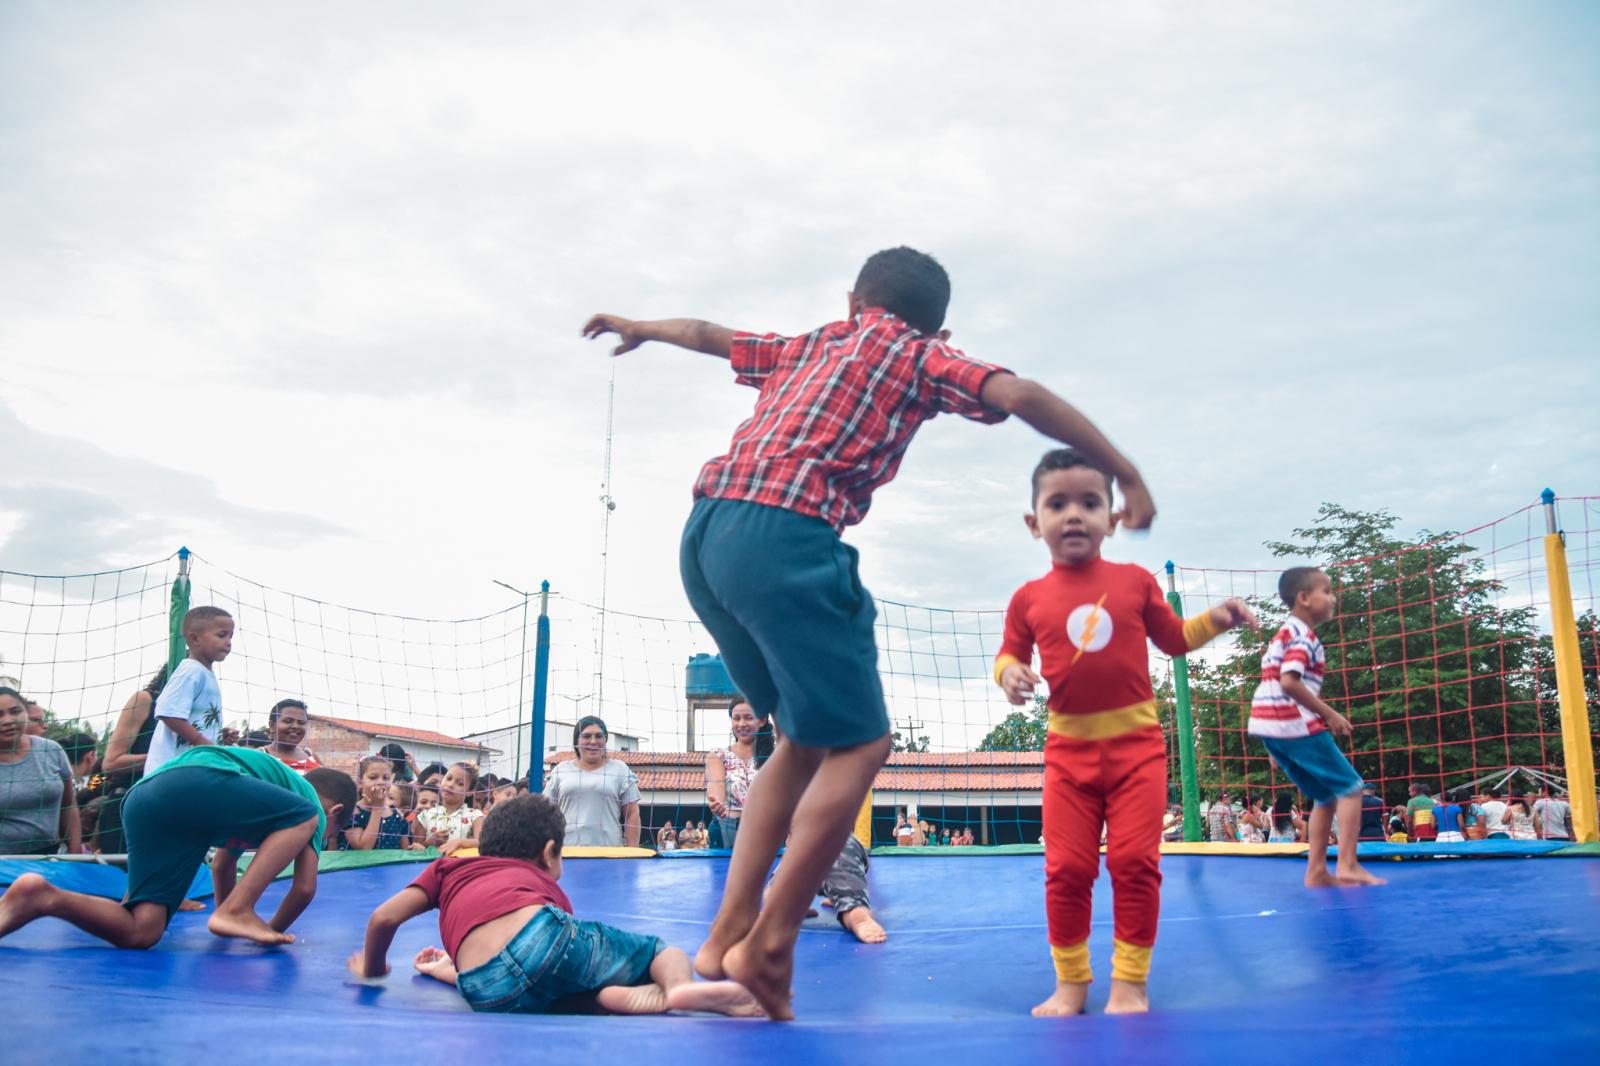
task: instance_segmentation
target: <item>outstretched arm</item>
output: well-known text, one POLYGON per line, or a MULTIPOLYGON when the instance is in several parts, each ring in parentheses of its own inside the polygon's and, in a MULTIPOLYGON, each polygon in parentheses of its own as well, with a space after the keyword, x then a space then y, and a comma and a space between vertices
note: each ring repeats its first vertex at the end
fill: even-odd
POLYGON ((596 314, 589 319, 582 331, 584 337, 594 339, 609 333, 617 334, 619 341, 612 354, 621 355, 648 341, 656 341, 728 359, 734 330, 698 319, 680 319, 637 321, 610 314, 596 314))
POLYGON ((1119 521, 1131 530, 1150 527, 1156 512, 1153 501, 1136 468, 1099 430, 1084 414, 1040 384, 1008 373, 994 373, 982 384, 981 399, 986 406, 1014 415, 1042 433, 1081 451, 1113 477, 1122 492, 1124 501, 1119 521))
POLYGON ((379 906, 370 917, 363 950, 352 955, 346 965, 358 977, 371 978, 380 977, 388 973, 387 952, 397 929, 407 921, 431 909, 433 905, 424 891, 414 885, 405 888, 379 906))

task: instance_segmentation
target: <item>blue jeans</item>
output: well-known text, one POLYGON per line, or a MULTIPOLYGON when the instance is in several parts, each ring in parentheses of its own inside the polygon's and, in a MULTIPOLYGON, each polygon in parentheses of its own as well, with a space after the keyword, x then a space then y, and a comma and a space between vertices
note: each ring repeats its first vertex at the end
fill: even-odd
POLYGON ((734 842, 737 835, 740 823, 740 818, 721 817, 716 820, 720 830, 722 841, 721 846, 730 850, 734 847, 734 842))
POLYGON ((602 923, 579 920, 557 907, 548 904, 539 910, 493 959, 458 975, 458 990, 476 1012, 547 1013, 558 1000, 585 995, 610 986, 632 986, 648 983, 651 962, 667 946, 658 938, 628 932, 602 923))

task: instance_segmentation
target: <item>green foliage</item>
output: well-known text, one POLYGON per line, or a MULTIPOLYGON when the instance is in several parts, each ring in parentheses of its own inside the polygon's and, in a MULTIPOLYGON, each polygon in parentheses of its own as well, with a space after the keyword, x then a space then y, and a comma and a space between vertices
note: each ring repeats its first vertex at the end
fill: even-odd
MULTIPOLYGON (((1561 749, 1544 738, 1560 731, 1549 639, 1537 635, 1532 607, 1500 607, 1495 596, 1503 589, 1471 545, 1460 539, 1423 532, 1410 542, 1393 536, 1397 519, 1385 511, 1363 512, 1324 503, 1313 525, 1293 531, 1295 540, 1266 544, 1275 556, 1295 559, 1348 560, 1327 566, 1338 598, 1338 615, 1318 631, 1329 653, 1323 697, 1355 724, 1354 763, 1363 777, 1388 783, 1386 800, 1396 802, 1401 782, 1420 778, 1440 786, 1466 783, 1492 767, 1558 764, 1561 749)), ((1287 610, 1275 599, 1252 602, 1264 622, 1261 632, 1240 631, 1227 660, 1213 665, 1190 658, 1200 788, 1265 786, 1272 770, 1260 746, 1243 733, 1263 651, 1287 610)), ((1586 680, 1593 700, 1597 687, 1595 617, 1585 615, 1586 680)))
POLYGON ((916 736, 908 740, 905 735, 898 731, 893 731, 891 735, 891 752, 910 752, 925 753, 929 751, 930 739, 927 735, 916 736))
POLYGON ((985 736, 978 746, 977 751, 1043 751, 1048 729, 1048 710, 1044 696, 1035 695, 1032 706, 1025 711, 1014 711, 1009 714, 985 736))

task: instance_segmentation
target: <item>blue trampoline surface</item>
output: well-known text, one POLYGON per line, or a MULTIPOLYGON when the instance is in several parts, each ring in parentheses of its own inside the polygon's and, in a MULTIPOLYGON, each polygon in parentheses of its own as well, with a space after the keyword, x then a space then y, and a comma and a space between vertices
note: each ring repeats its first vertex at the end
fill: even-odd
MULTIPOLYGON (((402 928, 389 959, 395 971, 380 988, 357 983, 343 969, 374 906, 415 877, 417 864, 324 873, 316 900, 296 926, 298 942, 280 950, 218 940, 205 931, 206 913, 176 915, 166 939, 149 952, 115 950, 55 919, 41 920, 0 942, 0 998, 8 1007, 4 1062, 190 1062, 361 1062, 430 1059, 450 1048, 477 1061, 519 1061, 550 1055, 562 1062, 806 1062, 931 1063, 1017 1060, 1149 1062, 1442 1061, 1572 1062, 1592 1054, 1600 1033, 1600 861, 1588 859, 1431 860, 1372 864, 1392 882, 1381 889, 1305 891, 1299 861, 1170 855, 1164 859, 1163 917, 1150 985, 1153 1013, 1140 1017, 1105 1017, 1111 935, 1109 886, 1098 883, 1092 949, 1097 975, 1087 1017, 1034 1020, 1027 1011, 1054 983, 1044 931, 1041 858, 1013 855, 874 862, 874 908, 891 935, 885 946, 860 946, 825 911, 799 938, 795 987, 798 1021, 787 1025, 707 1017, 475 1016, 451 988, 409 972, 410 955, 439 939, 431 916, 402 928)), ((709 924, 725 877, 726 859, 686 862, 570 859, 563 882, 580 915, 652 933, 693 952, 709 924)), ((279 881, 263 901, 266 912, 286 888, 279 881)))

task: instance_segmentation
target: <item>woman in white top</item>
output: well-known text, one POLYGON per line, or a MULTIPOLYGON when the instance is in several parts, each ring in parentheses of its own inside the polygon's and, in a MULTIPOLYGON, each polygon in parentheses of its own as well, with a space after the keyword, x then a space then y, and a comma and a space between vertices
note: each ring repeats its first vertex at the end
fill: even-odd
POLYGON ((1509 803, 1503 817, 1503 822, 1512 840, 1536 840, 1537 836, 1531 812, 1524 799, 1516 798, 1509 803))
POLYGON ((1269 818, 1268 843, 1294 843, 1302 838, 1304 822, 1293 806, 1293 794, 1286 790, 1277 793, 1269 818))
POLYGON ((759 719, 749 703, 739 697, 730 708, 731 742, 724 748, 715 749, 707 754, 705 765, 707 802, 720 827, 723 847, 733 848, 743 810, 751 784, 765 756, 771 754, 770 733, 765 753, 757 750, 765 720, 759 719))
POLYGON ((546 779, 544 795, 561 808, 566 824, 565 844, 638 847, 641 833, 639 788, 636 776, 623 761, 610 759, 607 752, 609 732, 603 720, 595 716, 584 716, 574 728, 574 750, 577 758, 556 764, 546 779))

